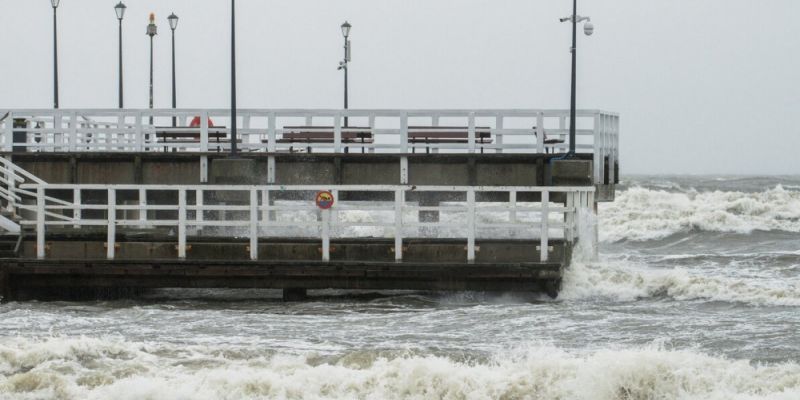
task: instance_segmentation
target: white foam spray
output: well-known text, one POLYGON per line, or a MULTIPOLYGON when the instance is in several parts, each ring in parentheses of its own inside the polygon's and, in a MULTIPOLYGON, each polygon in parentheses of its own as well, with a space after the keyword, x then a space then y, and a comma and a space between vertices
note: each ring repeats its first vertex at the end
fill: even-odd
POLYGON ((785 190, 781 185, 771 189, 756 193, 734 192, 697 192, 692 190, 684 192, 672 192, 635 187, 619 192, 614 202, 601 204, 600 211, 601 241, 612 242, 624 240, 643 241, 664 238, 677 233, 695 230, 719 232, 750 233, 756 230, 773 231, 800 232, 800 192, 785 190))
POLYGON ((6 339, 0 346, 0 399, 263 399, 267 398, 332 399, 585 399, 608 400, 631 399, 797 399, 800 394, 800 365, 793 363, 758 365, 711 356, 690 350, 672 351, 656 345, 630 350, 605 350, 577 355, 549 346, 532 345, 479 361, 467 361, 435 356, 392 355, 363 351, 327 358, 314 355, 273 355, 256 348, 227 349, 171 344, 133 343, 115 339, 62 338, 33 339, 6 339))

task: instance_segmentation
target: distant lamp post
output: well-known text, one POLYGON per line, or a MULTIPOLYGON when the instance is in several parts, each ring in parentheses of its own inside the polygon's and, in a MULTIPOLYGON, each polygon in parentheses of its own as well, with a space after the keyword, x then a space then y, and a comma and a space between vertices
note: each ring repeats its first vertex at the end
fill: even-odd
POLYGON ((119 22, 119 46, 118 44, 119 52, 119 86, 118 93, 119 97, 118 101, 120 110, 124 107, 123 84, 123 55, 122 26, 122 22, 126 9, 126 7, 121 1, 114 7, 117 18, 119 22))
POLYGON ((586 21, 584 25, 584 32, 586 36, 591 36, 594 31, 594 26, 591 22, 591 18, 577 15, 577 0, 573 0, 573 12, 571 16, 559 19, 562 22, 572 22, 572 45, 571 49, 572 57, 571 92, 570 121, 570 126, 569 139, 570 143, 568 156, 574 156, 576 149, 576 69, 577 47, 577 24, 586 21))
POLYGON ((235 24, 235 0, 231 0, 231 152, 230 157, 237 157, 237 118, 236 91, 236 48, 235 31, 236 33, 235 24))
POLYGON ((51 0, 51 4, 53 9, 53 49, 54 55, 53 59, 54 63, 54 95, 53 99, 54 103, 54 108, 57 109, 59 108, 59 93, 58 72, 57 29, 57 9, 61 0, 51 0))
MULTIPOLYGON (((156 34, 157 36, 157 27, 155 23, 155 13, 150 13, 149 19, 149 23, 147 27, 146 33, 150 38, 150 58, 149 91, 149 108, 153 110, 154 101, 153 88, 154 62, 153 58, 154 54, 153 49, 153 39, 156 34)), ((153 125, 153 116, 151 115, 149 119, 150 124, 153 125)))
MULTIPOLYGON (((352 27, 347 21, 341 25, 341 29, 344 39, 344 59, 339 64, 338 70, 344 70, 344 109, 348 110, 348 66, 351 59, 351 46, 349 38, 350 31, 352 27)), ((344 126, 348 127, 348 117, 345 115, 344 122, 344 126)))
MULTIPOLYGON (((175 49, 175 31, 177 27, 179 18, 173 12, 168 18, 169 23, 172 33, 172 108, 176 110, 176 72, 175 49)), ((177 118, 173 115, 172 122, 173 127, 177 126, 177 118)))

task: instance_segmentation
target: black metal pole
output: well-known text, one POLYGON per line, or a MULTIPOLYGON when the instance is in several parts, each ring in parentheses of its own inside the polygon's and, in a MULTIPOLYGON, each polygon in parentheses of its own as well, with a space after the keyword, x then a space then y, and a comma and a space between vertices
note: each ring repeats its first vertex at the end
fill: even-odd
POLYGON ((57 7, 53 7, 53 19, 54 49, 53 47, 54 55, 54 108, 57 109, 59 108, 58 69, 57 32, 57 7))
POLYGON ((122 45, 123 47, 122 34, 122 19, 119 19, 119 91, 118 89, 119 97, 119 107, 121 110, 124 106, 123 85, 123 50, 122 45))
MULTIPOLYGON (((175 49, 175 29, 172 29, 172 108, 176 110, 176 70, 175 49)), ((177 120, 176 116, 173 116, 172 121, 172 126, 175 127, 177 126, 177 120)))
MULTIPOLYGON (((349 63, 347 59, 348 47, 348 38, 349 37, 345 36, 344 49, 344 61, 345 59, 344 66, 344 109, 347 110, 348 108, 348 65, 349 63)), ((344 118, 344 126, 348 128, 349 124, 348 118, 346 115, 344 118)))
MULTIPOLYGON (((150 64, 149 87, 149 109, 153 109, 154 104, 153 97, 153 88, 154 84, 153 83, 154 63, 153 59, 154 55, 153 50, 153 37, 151 34, 150 39, 150 64)), ((153 124, 153 118, 152 113, 149 119, 150 126, 153 124)))
POLYGON ((570 156, 574 155, 576 150, 576 71, 577 43, 577 0, 574 0, 574 3, 572 19, 573 26, 571 51, 572 55, 571 89, 570 121, 569 142, 570 140, 569 153, 570 156))
POLYGON ((236 117, 237 113, 236 100, 236 75, 235 36, 235 0, 231 0, 231 156, 234 157, 237 155, 237 122, 236 117))

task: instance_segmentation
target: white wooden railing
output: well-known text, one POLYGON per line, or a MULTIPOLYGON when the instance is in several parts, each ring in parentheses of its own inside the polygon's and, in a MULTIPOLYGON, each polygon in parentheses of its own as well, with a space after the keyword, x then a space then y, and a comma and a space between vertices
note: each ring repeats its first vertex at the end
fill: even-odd
MULTIPOLYGON (((325 152, 368 152, 401 154, 434 152, 451 153, 565 153, 569 147, 569 110, 331 110, 291 109, 242 109, 237 114, 238 148, 246 152, 274 153, 300 151, 325 152), (408 140, 415 127, 450 127, 467 135, 466 140, 430 142, 408 140), (315 127, 333 133, 331 141, 310 143, 285 137, 291 126, 315 127), (358 143, 341 139, 349 134, 368 132, 371 140, 358 143), (481 142, 479 132, 490 131, 490 140, 481 142), (349 126, 344 126, 344 117, 349 119, 349 126)), ((7 152, 17 151, 34 152, 227 152, 231 146, 229 110, 223 109, 44 109, 0 110, 0 150, 7 152), (195 117, 199 117, 199 127, 188 127, 195 117), (172 127, 173 117, 178 121, 176 129, 172 127), (14 119, 21 123, 19 128, 14 128, 14 119), (176 138, 176 130, 184 136, 176 138), (209 118, 215 126, 209 127, 209 118)), ((593 154, 595 182, 600 183, 605 174, 605 160, 612 167, 619 157, 619 118, 617 114, 596 110, 579 110, 576 122, 576 153, 593 154)), ((614 182, 614 171, 611 167, 609 181, 614 182)))
POLYGON ((382 237, 395 239, 395 260, 403 261, 403 239, 425 237, 448 237, 465 239, 468 263, 475 260, 477 238, 531 239, 539 242, 538 257, 543 262, 548 260, 551 238, 572 242, 578 237, 579 210, 591 211, 594 201, 594 187, 529 187, 381 186, 377 185, 321 187, 315 186, 229 186, 79 185, 34 183, 20 185, 26 196, 33 193, 33 199, 16 205, 28 217, 20 223, 36 227, 38 258, 46 258, 45 233, 54 228, 79 229, 104 226, 107 233, 107 258, 115 259, 115 239, 118 230, 129 229, 173 228, 179 258, 186 258, 188 235, 248 237, 250 258, 258 260, 258 238, 277 237, 303 237, 320 239, 323 261, 330 261, 330 240, 340 238, 382 237), (329 190, 337 197, 349 193, 382 195, 383 200, 365 201, 338 201, 331 209, 321 210, 314 203, 315 194, 321 189, 329 190), (435 206, 424 206, 406 199, 420 192, 437 193, 447 199, 435 206), (439 212, 435 221, 421 220, 420 213, 439 212), (57 193, 73 193, 72 201, 54 198, 57 193), (478 197, 490 193, 496 196, 489 202, 478 201, 478 197), (559 203, 551 202, 558 195, 559 203), (538 201, 532 201, 531 193, 538 201))

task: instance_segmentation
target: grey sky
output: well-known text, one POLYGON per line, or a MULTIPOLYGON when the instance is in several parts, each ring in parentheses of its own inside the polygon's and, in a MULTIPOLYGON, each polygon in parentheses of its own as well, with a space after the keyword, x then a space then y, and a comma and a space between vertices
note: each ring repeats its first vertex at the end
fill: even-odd
MULTIPOLYGON (((620 112, 622 119, 622 165, 624 173, 800 173, 800 78, 800 43, 796 30, 800 4, 797 0, 582 0, 579 13, 591 16, 596 26, 595 36, 579 38, 579 108, 598 108, 620 112)), ((339 25, 346 19, 352 23, 351 108, 568 108, 570 30, 557 19, 571 13, 569 0, 345 0, 242 0, 238 1, 239 104, 247 108, 339 107, 341 103, 341 73, 335 69, 342 53, 339 25)), ((126 107, 147 106, 147 13, 155 11, 160 32, 156 39, 156 107, 170 106, 169 29, 166 18, 172 10, 181 17, 178 32, 179 107, 225 107, 228 103, 229 1, 216 0, 129 0, 125 22, 126 107)), ((59 10, 61 108, 114 108, 117 96, 117 22, 112 8, 118 0, 63 0, 59 10)), ((0 108, 49 108, 52 103, 52 16, 48 0, 0 0, 0 21, 2 50, 0 108)))

